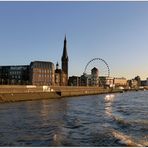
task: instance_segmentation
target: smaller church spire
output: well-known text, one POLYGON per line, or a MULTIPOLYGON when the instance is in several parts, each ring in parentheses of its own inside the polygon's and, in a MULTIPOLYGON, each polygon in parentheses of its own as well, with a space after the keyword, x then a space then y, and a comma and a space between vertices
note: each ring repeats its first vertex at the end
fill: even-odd
POLYGON ((57 61, 56 68, 57 69, 59 69, 59 65, 57 61))

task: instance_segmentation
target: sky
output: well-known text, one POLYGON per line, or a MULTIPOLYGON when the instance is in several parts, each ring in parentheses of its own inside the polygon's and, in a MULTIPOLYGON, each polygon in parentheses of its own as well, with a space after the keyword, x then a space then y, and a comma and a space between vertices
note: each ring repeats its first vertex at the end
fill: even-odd
MULTIPOLYGON (((8 1, 0 1, 0 65, 28 65, 32 61, 38 60, 45 61, 50 61, 56 64, 58 60, 60 66, 61 64, 61 59, 65 34, 67 38, 67 47, 69 59, 69 76, 75 75, 79 76, 83 74, 85 67, 90 60, 94 58, 100 58, 106 61, 110 69, 110 76, 115 77, 123 77, 130 79, 138 75, 145 80, 148 76, 148 32, 148 2, 106 2, 97 1, 95 2, 71 2, 73 1, 65 2, 48 1, 42 2, 28 2, 18 1, 14 2, 8 1)), ((105 63, 99 61, 101 66, 105 63)), ((104 69, 108 68, 104 65, 104 69)), ((92 66, 95 63, 91 62, 92 66)))

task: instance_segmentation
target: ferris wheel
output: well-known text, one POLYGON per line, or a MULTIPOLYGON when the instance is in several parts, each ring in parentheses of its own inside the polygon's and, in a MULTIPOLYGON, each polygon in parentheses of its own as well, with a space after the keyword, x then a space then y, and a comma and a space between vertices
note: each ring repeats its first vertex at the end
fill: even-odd
POLYGON ((104 60, 100 58, 94 58, 90 60, 85 67, 83 75, 84 74, 89 74, 90 73, 92 68, 95 67, 99 70, 99 76, 105 76, 109 77, 110 75, 110 69, 108 63, 104 60))
POLYGON ((94 58, 92 59, 86 64, 83 75, 86 76, 91 74, 91 71, 94 67, 98 69, 99 81, 99 85, 103 85, 105 82, 104 83, 105 79, 106 78, 110 76, 110 70, 109 66, 107 62, 101 58, 94 58))

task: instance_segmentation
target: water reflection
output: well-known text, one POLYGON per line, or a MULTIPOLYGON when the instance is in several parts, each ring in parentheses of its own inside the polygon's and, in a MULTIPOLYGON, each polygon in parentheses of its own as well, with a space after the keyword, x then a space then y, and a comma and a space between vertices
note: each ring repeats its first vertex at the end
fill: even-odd
MULTIPOLYGON (((75 97, 59 99, 34 101, 22 102, 6 104, 0 104, 0 146, 121 146, 129 144, 129 137, 130 141, 135 142, 132 140, 136 138, 147 142, 147 125, 147 100, 146 100, 148 93, 144 92, 143 97, 141 93, 139 93, 140 101, 138 97, 138 92, 136 92, 136 95, 132 93, 115 94, 75 97), (139 113, 134 114, 137 110, 137 108, 139 113), (127 111, 126 115, 123 111, 127 111)), ((142 142, 146 144, 146 142, 142 142)))
POLYGON ((105 105, 105 113, 110 117, 112 117, 112 103, 114 102, 115 96, 114 94, 107 94, 109 95, 105 95, 104 99, 105 105))

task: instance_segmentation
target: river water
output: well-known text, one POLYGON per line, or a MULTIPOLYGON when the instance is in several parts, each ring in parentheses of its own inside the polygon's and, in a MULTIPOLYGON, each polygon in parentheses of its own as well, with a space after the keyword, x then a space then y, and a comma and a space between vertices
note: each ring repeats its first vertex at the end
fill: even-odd
POLYGON ((139 91, 135 92, 129 92, 113 94, 108 94, 89 96, 72 97, 68 98, 56 99, 33 101, 20 102, 0 104, 0 146, 148 146, 148 91, 139 91))

